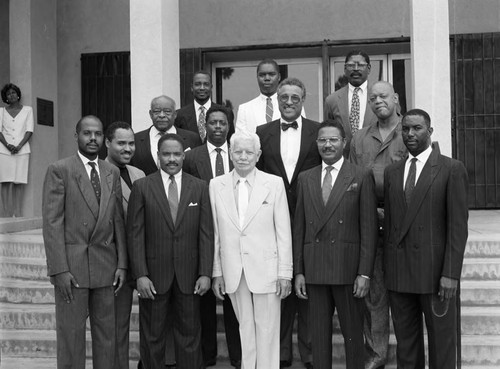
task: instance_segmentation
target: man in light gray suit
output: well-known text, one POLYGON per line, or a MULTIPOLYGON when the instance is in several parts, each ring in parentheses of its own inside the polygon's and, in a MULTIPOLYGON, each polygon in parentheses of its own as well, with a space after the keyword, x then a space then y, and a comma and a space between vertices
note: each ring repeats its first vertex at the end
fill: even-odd
MULTIPOLYGON (((105 136, 105 144, 107 148, 108 154, 105 160, 114 165, 120 170, 123 209, 126 218, 127 213, 128 202, 133 184, 136 180, 145 176, 143 171, 133 166, 128 165, 135 152, 135 144, 134 133, 129 124, 125 122, 118 121, 113 123, 106 129, 105 136)), ((115 369, 124 369, 129 367, 129 335, 130 319, 134 289, 135 285, 134 281, 129 277, 115 298, 116 342, 115 369)))
POLYGON ((108 369, 114 367, 115 332, 114 296, 121 288, 126 278, 127 259, 120 179, 118 169, 105 161, 98 159, 97 155, 103 143, 103 130, 101 121, 96 116, 85 116, 77 123, 75 136, 78 144, 77 154, 50 165, 46 174, 43 190, 43 234, 47 260, 48 272, 55 289, 57 346, 57 368, 85 369, 86 351, 86 317, 90 316, 92 340, 93 369, 108 369))

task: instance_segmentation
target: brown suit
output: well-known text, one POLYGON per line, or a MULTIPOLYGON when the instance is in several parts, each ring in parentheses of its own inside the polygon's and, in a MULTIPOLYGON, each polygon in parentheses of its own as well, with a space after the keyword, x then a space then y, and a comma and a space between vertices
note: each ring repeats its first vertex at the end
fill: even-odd
POLYGON ((69 304, 64 301, 59 291, 55 290, 58 352, 58 368, 85 368, 86 317, 90 314, 94 368, 110 369, 113 365, 115 344, 114 289, 112 285, 117 267, 127 269, 127 259, 119 172, 117 168, 102 160, 98 160, 101 188, 101 198, 98 202, 82 160, 76 155, 50 165, 46 174, 43 191, 43 234, 47 259, 48 273, 50 277, 63 272, 70 272, 79 284, 79 288, 72 288, 74 300, 69 304))
POLYGON ((164 364, 166 316, 170 301, 173 305, 175 320, 174 329, 175 355, 178 368, 201 368, 203 364, 200 342, 201 332, 199 310, 199 296, 193 294, 196 280, 201 276, 211 277, 214 247, 213 225, 207 183, 183 172, 178 211, 175 225, 173 222, 160 171, 158 171, 135 182, 130 198, 128 212, 128 243, 132 273, 135 279, 146 275, 153 283, 157 293, 154 300, 140 299, 140 323, 141 359, 145 367, 149 369, 163 368, 164 364))
POLYGON ((354 298, 352 294, 354 281, 358 275, 370 276, 372 272, 377 240, 377 225, 376 202, 373 177, 370 171, 344 161, 325 206, 322 199, 321 180, 322 166, 318 166, 300 174, 298 181, 298 196, 293 231, 294 275, 304 274, 309 297, 310 325, 314 366, 320 368, 332 368, 332 327, 331 320, 336 307, 345 342, 347 368, 364 368, 362 323, 363 319, 363 300, 354 298))

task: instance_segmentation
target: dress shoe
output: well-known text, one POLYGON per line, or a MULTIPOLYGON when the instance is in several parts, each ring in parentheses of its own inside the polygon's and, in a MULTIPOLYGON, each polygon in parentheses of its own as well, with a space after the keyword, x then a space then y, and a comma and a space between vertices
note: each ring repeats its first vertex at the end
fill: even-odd
POLYGON ((308 369, 313 369, 313 363, 309 362, 305 362, 307 363, 304 363, 305 368, 308 369))
POLYGON ((232 366, 236 369, 241 369, 241 361, 239 360, 237 361, 231 361, 231 366, 232 366))
POLYGON ((284 368, 289 367, 291 366, 291 362, 286 360, 282 360, 281 362, 280 360, 280 368, 284 368))
POLYGON ((381 361, 371 360, 366 363, 365 364, 365 369, 384 369, 385 367, 385 363, 381 361))
POLYGON ((165 368, 174 369, 176 369, 176 365, 175 363, 173 364, 165 364, 165 368))
POLYGON ((215 366, 216 364, 216 360, 215 359, 211 360, 205 361, 205 367, 215 366))

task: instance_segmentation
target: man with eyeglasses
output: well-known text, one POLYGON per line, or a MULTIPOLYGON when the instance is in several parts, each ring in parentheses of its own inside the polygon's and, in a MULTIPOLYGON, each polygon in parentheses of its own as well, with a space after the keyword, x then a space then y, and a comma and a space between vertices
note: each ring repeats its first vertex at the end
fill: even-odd
MULTIPOLYGON (((292 223, 295 211, 297 191, 297 179, 300 172, 311 168, 321 163, 321 159, 315 142, 320 123, 302 117, 301 113, 306 95, 305 85, 297 78, 288 78, 279 83, 277 94, 281 118, 257 127, 257 133, 260 138, 262 149, 262 154, 257 166, 261 170, 282 177, 285 186, 290 214, 292 223)), ((282 301, 280 361, 281 367, 290 367, 293 358, 292 345, 292 338, 293 324, 298 310, 298 343, 300 356, 307 369, 312 367, 310 336, 307 324, 308 308, 307 300, 298 300, 294 294, 282 301)))
MULTIPOLYGON (((207 111, 212 107, 220 108, 222 106, 213 102, 211 98, 212 88, 212 81, 211 74, 202 70, 200 70, 194 73, 191 88, 194 99, 193 103, 188 104, 177 110, 177 114, 175 120, 174 125, 178 128, 192 131, 198 134, 203 142, 206 142, 206 138, 207 134, 205 129, 206 117, 207 111)), ((228 140, 234 132, 234 116, 231 110, 228 108, 228 140)), ((212 349, 216 352, 216 346, 212 349)))
POLYGON ((177 134, 182 137, 185 149, 187 150, 202 145, 200 137, 197 133, 175 127, 174 123, 176 116, 175 101, 167 96, 163 95, 154 98, 151 103, 149 114, 153 124, 150 128, 139 132, 135 134, 136 152, 131 162, 133 166, 137 167, 143 171, 148 175, 157 171, 159 167, 157 161, 157 144, 161 136, 167 133, 172 134, 177 134))
POLYGON ((383 368, 387 360, 389 344, 389 306, 387 290, 385 286, 384 275, 382 268, 384 224, 384 171, 387 166, 404 158, 407 154, 407 149, 403 142, 401 130, 401 118, 398 112, 398 94, 394 92, 393 86, 389 83, 384 81, 377 81, 371 87, 368 97, 368 102, 371 109, 378 118, 377 122, 356 132, 351 140, 350 159, 351 163, 371 169, 374 175, 379 227, 379 234, 373 275, 369 292, 365 299, 366 304, 364 330, 365 338, 366 357, 365 369, 383 368))
POLYGON ((364 369, 363 318, 364 298, 369 292, 377 239, 377 217, 373 175, 370 170, 352 164, 344 159, 343 153, 346 142, 344 129, 341 123, 333 120, 327 120, 321 124, 317 137, 317 148, 322 158, 322 164, 300 174, 298 180, 298 190, 297 203, 293 226, 293 244, 295 291, 301 301, 309 301, 310 316, 309 327, 311 332, 313 361, 316 368, 332 368, 332 319, 336 308, 344 340, 346 363, 346 369, 364 369))
POLYGON ((371 68, 369 55, 360 50, 352 50, 347 55, 345 60, 344 71, 348 84, 330 95, 326 98, 324 106, 324 119, 334 119, 342 124, 346 133, 346 142, 344 156, 349 157, 350 142, 353 134, 360 129, 376 122, 377 118, 369 107, 367 109, 367 99, 369 88, 367 81, 371 68))

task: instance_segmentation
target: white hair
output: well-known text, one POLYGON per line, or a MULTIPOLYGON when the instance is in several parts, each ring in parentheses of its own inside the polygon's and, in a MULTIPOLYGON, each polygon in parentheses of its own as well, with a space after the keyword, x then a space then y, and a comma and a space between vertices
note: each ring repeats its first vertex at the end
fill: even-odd
POLYGON ((231 152, 235 146, 236 142, 244 141, 245 140, 249 140, 253 141, 255 151, 257 152, 260 150, 261 146, 259 137, 256 133, 252 133, 245 130, 238 130, 232 135, 230 139, 230 142, 231 152))

